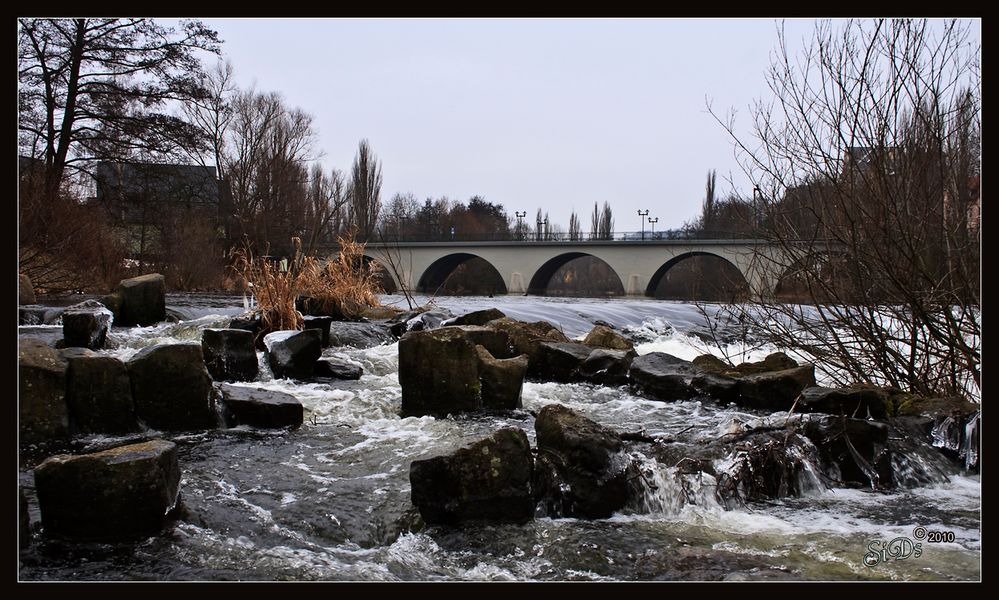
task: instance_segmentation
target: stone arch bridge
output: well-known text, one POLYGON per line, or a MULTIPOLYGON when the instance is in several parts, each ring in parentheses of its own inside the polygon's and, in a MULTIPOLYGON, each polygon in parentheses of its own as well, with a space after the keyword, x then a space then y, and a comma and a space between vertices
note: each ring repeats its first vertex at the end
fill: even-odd
POLYGON ((651 296, 669 269, 685 259, 699 255, 717 256, 735 266, 745 279, 754 299, 771 299, 777 285, 777 276, 769 267, 777 249, 768 242, 756 240, 601 240, 597 241, 520 241, 416 242, 369 242, 365 249, 365 256, 376 261, 387 269, 397 287, 420 292, 432 292, 462 263, 475 257, 483 259, 498 272, 506 288, 497 293, 543 295, 552 276, 559 268, 575 258, 590 256, 600 259, 618 276, 627 296, 651 296))

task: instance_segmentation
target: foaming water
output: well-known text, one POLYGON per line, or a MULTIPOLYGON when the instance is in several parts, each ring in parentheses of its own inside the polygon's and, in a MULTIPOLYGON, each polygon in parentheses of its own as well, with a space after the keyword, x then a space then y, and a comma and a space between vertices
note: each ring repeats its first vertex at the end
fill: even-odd
MULTIPOLYGON (((628 388, 525 381, 522 393, 523 409, 506 413, 443 418, 399 416, 398 343, 367 349, 327 348, 322 353, 363 367, 361 380, 306 383, 273 378, 260 352, 261 378, 243 385, 290 393, 304 405, 305 421, 299 429, 266 431, 245 427, 167 436, 178 444, 184 514, 165 534, 130 544, 71 544, 35 535, 32 546, 21 553, 19 577, 26 580, 569 581, 797 579, 976 580, 981 578, 981 482, 977 476, 924 476, 933 469, 918 455, 897 458, 896 469, 905 485, 889 493, 825 487, 812 470, 807 445, 801 445, 800 497, 763 502, 723 503, 717 493, 720 477, 735 465, 735 454, 705 456, 716 474, 686 467, 686 449, 697 450, 726 434, 782 426, 787 413, 755 414, 702 399, 663 403, 633 395, 628 388), (540 517, 521 525, 470 524, 459 528, 425 526, 410 499, 409 466, 412 461, 451 452, 503 427, 521 427, 535 447, 534 413, 550 403, 561 403, 616 431, 634 433, 660 442, 629 444, 626 457, 637 465, 633 502, 607 520, 540 517), (922 556, 868 566, 863 562, 871 541, 913 536, 916 526, 954 534, 953 543, 922 543, 922 556), (666 461, 654 448, 677 458, 666 461)), ((456 315, 493 306, 516 319, 552 321, 571 337, 582 337, 596 321, 605 321, 639 339, 638 352, 664 351, 688 359, 704 352, 755 360, 770 352, 732 334, 716 346, 708 340, 698 308, 681 303, 640 300, 596 300, 502 297, 436 299, 456 315)), ((188 320, 114 331, 117 347, 109 353, 125 359, 152 343, 198 341, 204 328, 221 327, 243 308, 238 296, 229 307, 220 298, 187 307, 188 320)), ((129 441, 129 437, 91 436, 78 442, 86 450, 129 441)), ((33 500, 30 471, 20 477, 33 500)))

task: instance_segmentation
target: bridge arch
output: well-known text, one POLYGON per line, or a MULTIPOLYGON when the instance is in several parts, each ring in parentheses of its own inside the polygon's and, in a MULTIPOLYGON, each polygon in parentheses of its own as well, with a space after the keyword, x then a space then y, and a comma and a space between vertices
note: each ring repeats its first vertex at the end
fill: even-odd
MULTIPOLYGON (((710 282, 710 287, 703 294, 694 290, 689 294, 691 298, 681 298, 687 300, 730 301, 741 297, 746 298, 750 293, 750 286, 747 275, 735 264, 727 258, 713 252, 697 251, 690 251, 677 255, 661 265, 650 278, 645 292, 646 296, 655 297, 657 290, 664 281, 668 279, 668 274, 670 270, 687 261, 700 257, 704 257, 710 261, 708 268, 713 269, 725 285, 721 286, 715 281, 710 282)), ((696 280, 703 280, 703 276, 697 275, 696 280)))
POLYGON ((574 260, 581 258, 592 258, 598 261, 612 273, 617 293, 624 294, 624 287, 622 283, 620 274, 604 259, 596 255, 584 252, 565 252, 549 259, 536 270, 531 279, 526 294, 533 295, 546 295, 553 276, 562 268, 574 260))
POLYGON ((448 278, 461 266, 477 259, 485 273, 485 281, 479 281, 479 284, 485 287, 484 291, 490 294, 507 294, 507 289, 501 274, 491 262, 476 254, 464 252, 457 252, 448 254, 434 261, 424 270, 419 279, 416 288, 418 292, 432 294, 436 293, 448 282, 448 278), (494 280, 490 282, 490 278, 494 280))

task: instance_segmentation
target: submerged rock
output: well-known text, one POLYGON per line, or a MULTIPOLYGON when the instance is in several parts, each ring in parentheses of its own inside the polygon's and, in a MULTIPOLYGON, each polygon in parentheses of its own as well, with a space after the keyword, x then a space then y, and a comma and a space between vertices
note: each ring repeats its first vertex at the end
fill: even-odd
POLYGON ((362 367, 347 362, 336 358, 328 357, 330 358, 320 358, 316 363, 313 376, 323 378, 330 378, 344 380, 359 380, 363 373, 362 367))
POLYGON ((155 345, 143 349, 133 356, 127 363, 132 393, 137 417, 151 428, 166 431, 183 431, 213 428, 218 424, 212 401, 211 378, 205 366, 200 342, 183 343, 155 345))
POLYGON ((260 428, 269 428, 298 427, 303 423, 304 413, 303 405, 292 395, 281 392, 222 383, 218 385, 224 404, 236 425, 247 425, 260 428))
POLYGON ((252 381, 257 377, 259 369, 255 346, 253 333, 243 329, 218 329, 208 328, 203 330, 201 342, 205 364, 213 380, 220 381, 252 381))
POLYGON ((142 443, 123 446, 95 453, 76 456, 60 455, 47 458, 33 472, 45 534, 87 539, 115 539, 154 535, 160 532, 168 515, 178 505, 180 476, 176 445, 171 442, 157 439, 142 443))
POLYGON ((361 349, 373 348, 380 345, 393 343, 397 340, 388 326, 372 323, 361 323, 332 321, 329 328, 329 347, 349 346, 361 349))
POLYGON ((113 316, 111 311, 98 301, 94 300, 88 300, 66 308, 62 315, 63 327, 63 335, 66 347, 83 347, 93 350, 97 350, 104 347, 113 316))
POLYGON ((267 334, 264 338, 268 362, 275 378, 307 379, 313 377, 316 361, 320 358, 322 351, 321 336, 320 331, 313 329, 299 331, 295 330, 278 331, 267 334))
POLYGON ((532 491, 532 453, 526 434, 518 428, 503 428, 484 439, 449 455, 414 461, 410 464, 410 477, 412 501, 418 508, 425 522, 432 524, 455 524, 470 521, 482 521, 523 523, 533 518, 535 506, 532 491))
POLYGON ((34 443, 53 438, 69 437, 69 413, 66 398, 66 387, 68 363, 58 352, 40 340, 21 337, 18 344, 19 354, 18 372, 19 382, 18 406, 19 410, 20 442, 25 443, 34 443))
POLYGON ((628 500, 628 475, 634 468, 629 457, 624 453, 621 438, 617 433, 559 404, 553 404, 544 407, 538 414, 535 422, 538 450, 535 472, 536 497, 548 515, 593 519, 606 518, 624 506, 628 500))

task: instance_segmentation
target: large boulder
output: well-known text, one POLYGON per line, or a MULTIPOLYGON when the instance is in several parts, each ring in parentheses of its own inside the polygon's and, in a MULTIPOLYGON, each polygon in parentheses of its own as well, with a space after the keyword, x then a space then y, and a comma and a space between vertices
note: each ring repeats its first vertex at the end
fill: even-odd
POLYGON ((268 362, 275 378, 309 379, 313 376, 316 362, 320 357, 322 352, 321 335, 318 330, 312 329, 302 331, 290 330, 278 331, 267 334, 264 338, 264 343, 266 347, 268 362))
POLYGON ((113 317, 112 312, 101 303, 95 300, 87 300, 66 308, 62 315, 63 327, 63 335, 66 347, 82 347, 94 350, 103 348, 107 338, 108 331, 111 326, 113 317))
POLYGON ((699 393, 708 396, 724 403, 734 402, 738 399, 739 381, 735 378, 714 372, 706 372, 702 371, 693 376, 691 380, 691 386, 699 393))
POLYGON ((615 350, 632 350, 633 344, 618 333, 606 326, 602 325, 596 325, 587 335, 584 339, 583 343, 590 346, 615 350))
POLYGON ((396 337, 388 326, 374 323, 360 323, 332 321, 329 328, 329 345, 337 347, 342 346, 349 346, 361 349, 366 349, 385 344, 390 344, 396 342, 396 337))
POLYGON ((302 424, 304 415, 303 406, 293 395, 281 392, 222 383, 218 387, 221 393, 222 401, 235 425, 246 425, 259 428, 280 428, 287 427, 296 428, 302 424))
POLYGON ((652 352, 638 357, 632 361, 629 370, 629 378, 631 386, 635 391, 657 400, 666 401, 686 400, 695 395, 696 391, 691 384, 694 377, 700 374, 700 370, 687 361, 663 352, 652 352))
POLYGON ((842 388, 829 388, 818 386, 811 386, 802 390, 796 408, 797 412, 818 412, 834 415, 843 415, 853 417, 883 419, 888 416, 889 395, 888 390, 867 386, 854 386, 842 388))
POLYGON ((789 411, 800 394, 807 387, 815 386, 814 365, 806 365, 783 370, 767 371, 742 377, 739 381, 739 395, 736 401, 739 405, 749 408, 778 411, 789 411))
POLYGON ((533 518, 535 505, 532 490, 532 453, 526 434, 518 428, 502 428, 489 437, 451 454, 412 462, 410 468, 412 502, 419 510, 425 522, 432 524, 455 524, 468 521, 525 522, 533 518))
POLYGON ((478 371, 478 354, 472 341, 458 328, 447 327, 430 331, 415 331, 407 333, 399 340, 399 381, 402 388, 402 416, 420 416, 425 415, 444 416, 450 413, 474 411, 481 408, 481 388, 478 371))
POLYGON ((798 367, 798 363, 782 352, 776 352, 765 357, 762 361, 750 362, 745 362, 735 366, 732 370, 741 375, 750 375, 773 371, 778 371, 792 369, 798 367))
POLYGON ((77 348, 63 350, 60 354, 68 361, 67 396, 71 424, 74 431, 86 434, 96 433, 119 434, 139 431, 140 427, 136 419, 129 374, 125 363, 114 357, 98 354, 77 348))
POLYGON ((52 438, 69 437, 69 414, 66 399, 66 387, 68 363, 57 351, 38 339, 21 337, 19 341, 19 387, 18 394, 20 437, 22 443, 36 443, 52 438))
POLYGON ((529 362, 526 355, 505 359, 495 358, 484 346, 476 345, 476 350, 478 358, 478 372, 480 383, 482 407, 488 409, 514 409, 522 407, 521 394, 523 383, 529 362))
POLYGON ((165 431, 180 431, 213 428, 218 424, 213 404, 211 378, 205 366, 201 344, 196 342, 181 343, 156 345, 145 348, 134 355, 127 363, 137 418, 153 429, 165 431))
POLYGON ((31 305, 36 303, 36 298, 31 280, 26 274, 19 274, 18 299, 18 305, 31 305))
POLYGON ((538 451, 535 473, 536 495, 548 515, 587 518, 605 518, 623 507, 628 499, 628 479, 634 468, 631 461, 623 451, 622 440, 617 433, 588 419, 561 405, 547 405, 538 413, 535 423, 538 451))
MULTIPOLYGON (((113 306, 109 306, 115 313, 115 324, 123 326, 130 326, 135 325, 148 326, 165 320, 166 316, 165 291, 165 278, 162 274, 153 273, 121 281, 112 295, 120 298, 120 305, 116 311, 113 306)), ((116 302, 111 300, 112 305, 116 302)))
POLYGON ((626 350, 617 350, 602 348, 597 348, 592 350, 585 360, 578 368, 578 375, 583 379, 593 383, 605 385, 619 385, 627 383, 629 370, 632 362, 638 356, 636 351, 632 349, 626 350))
POLYGON ((158 439, 142 443, 123 446, 91 454, 77 456, 61 455, 49 457, 33 470, 43 528, 46 534, 86 539, 115 539, 154 535, 160 532, 168 515, 179 503, 180 470, 178 465, 176 444, 158 439))
POLYGON ((208 328, 203 331, 201 344, 206 367, 213 380, 220 381, 251 381, 257 377, 259 368, 255 347, 253 333, 243 329, 214 329, 208 328))
POLYGON ((329 316, 306 315, 303 317, 304 323, 303 329, 315 329, 321 331, 321 343, 324 348, 330 345, 330 326, 333 322, 333 318, 329 316))
POLYGON ((581 343, 567 342, 543 342, 539 344, 540 351, 538 360, 539 364, 534 371, 535 376, 546 381, 570 382, 578 379, 578 370, 594 349, 581 343))
POLYGON ((505 314, 494 308, 470 312, 452 319, 445 320, 441 326, 484 326, 489 322, 498 319, 504 318, 505 314))
POLYGON ((526 354, 529 361, 528 376, 540 376, 543 369, 540 344, 544 342, 559 342, 566 343, 570 341, 560 330, 550 323, 545 321, 531 322, 522 322, 505 317, 488 322, 488 327, 506 334, 511 352, 511 356, 526 354))

